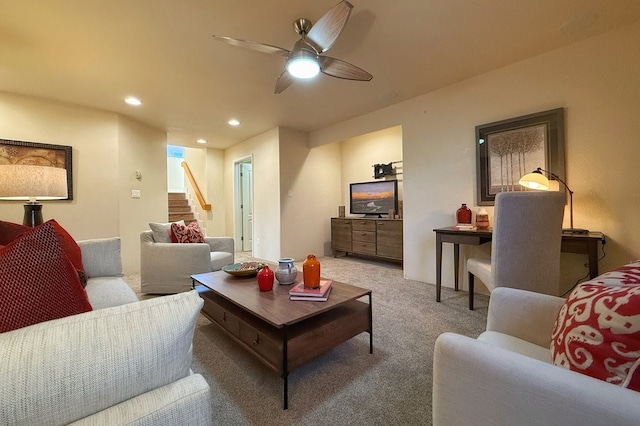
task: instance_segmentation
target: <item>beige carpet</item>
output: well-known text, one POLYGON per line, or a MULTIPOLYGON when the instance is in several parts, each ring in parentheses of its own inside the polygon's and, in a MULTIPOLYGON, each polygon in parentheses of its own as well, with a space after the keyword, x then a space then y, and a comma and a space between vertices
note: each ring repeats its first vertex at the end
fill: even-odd
MULTIPOLYGON (((374 353, 369 355, 368 334, 363 333, 293 372, 289 375, 289 410, 282 410, 282 379, 242 349, 202 316, 194 336, 194 351, 193 370, 205 377, 212 389, 212 406, 215 425, 431 425, 432 356, 435 339, 443 332, 450 331, 474 337, 483 331, 486 321, 488 297, 479 295, 476 299, 476 311, 467 310, 467 293, 443 288, 442 303, 435 303, 435 286, 405 279, 401 268, 398 264, 366 260, 353 257, 341 258, 321 257, 321 275, 373 290, 373 330, 374 353)), ((124 277, 139 294, 139 275, 124 277)), ((240 254, 237 261, 250 259, 240 254)))

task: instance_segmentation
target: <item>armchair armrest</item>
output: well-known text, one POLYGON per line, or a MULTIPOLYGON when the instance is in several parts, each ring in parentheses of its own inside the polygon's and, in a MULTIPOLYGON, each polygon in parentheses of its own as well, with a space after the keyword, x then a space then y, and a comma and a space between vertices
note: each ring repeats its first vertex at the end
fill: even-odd
POLYGON ((155 293, 162 294, 186 291, 191 288, 191 274, 211 272, 210 255, 210 246, 206 243, 154 243, 151 231, 143 231, 140 237, 141 289, 142 293, 155 293))
POLYGON ((210 252, 227 252, 233 254, 235 253, 234 246, 234 239, 231 237, 205 237, 205 241, 210 247, 210 252))
POLYGON ((564 302, 563 298, 518 289, 503 287, 498 287, 492 291, 489 306, 486 330, 500 332, 532 343, 549 349, 553 326, 558 312, 564 302))
POLYGON ((96 239, 76 241, 81 250, 83 265, 86 273, 89 277, 122 276, 121 249, 121 241, 119 237, 114 237, 110 238, 96 239))
POLYGON ((640 414, 640 393, 623 388, 467 337, 451 333, 443 333, 436 341, 434 353, 433 384, 433 422, 434 426, 483 425, 566 425, 637 425, 640 414))

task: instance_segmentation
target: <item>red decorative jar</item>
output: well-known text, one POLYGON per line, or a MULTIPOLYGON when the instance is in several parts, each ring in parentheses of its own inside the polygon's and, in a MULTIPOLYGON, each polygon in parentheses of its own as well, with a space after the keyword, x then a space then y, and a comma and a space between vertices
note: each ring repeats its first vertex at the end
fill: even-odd
POLYGON ((457 223, 460 224, 471 224, 472 220, 472 214, 471 210, 467 207, 467 205, 463 203, 460 208, 456 211, 457 223))
POLYGON ((303 264, 303 280, 305 288, 318 288, 320 285, 320 263, 317 259, 315 255, 309 254, 303 264))
POLYGON ((260 291, 268 291, 272 290, 274 282, 274 273, 268 266, 264 266, 257 274, 257 278, 258 284, 260 291))

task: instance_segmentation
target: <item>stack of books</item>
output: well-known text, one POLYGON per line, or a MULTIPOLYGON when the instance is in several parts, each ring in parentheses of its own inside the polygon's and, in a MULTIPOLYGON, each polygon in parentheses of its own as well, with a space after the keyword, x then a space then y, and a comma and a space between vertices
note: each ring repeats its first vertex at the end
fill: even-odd
POLYGON ((301 281, 289 290, 290 300, 299 301, 327 301, 331 290, 332 280, 321 279, 319 288, 304 288, 304 282, 301 281))

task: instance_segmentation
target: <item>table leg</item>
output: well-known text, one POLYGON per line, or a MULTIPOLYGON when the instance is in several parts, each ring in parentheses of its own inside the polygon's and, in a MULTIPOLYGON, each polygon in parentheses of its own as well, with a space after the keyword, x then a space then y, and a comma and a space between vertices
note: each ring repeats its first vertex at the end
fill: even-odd
POLYGON ((594 279, 599 275, 598 268, 598 257, 597 252, 598 244, 597 240, 589 240, 587 243, 588 258, 589 266, 589 271, 590 279, 594 279))
POLYGON ((442 238, 440 234, 436 233, 436 303, 441 301, 441 284, 442 277, 441 273, 442 267, 442 238))
POLYGON ((370 354, 373 354, 373 330, 372 326, 373 322, 372 317, 372 293, 368 293, 369 299, 369 324, 370 344, 370 354))
POLYGON ((284 380, 283 387, 283 409, 288 409, 288 352, 287 348, 288 346, 288 332, 286 324, 283 331, 284 332, 283 347, 283 382, 284 380))
POLYGON ((454 287, 455 291, 458 291, 459 287, 459 254, 460 250, 459 245, 458 243, 454 243, 454 287))

